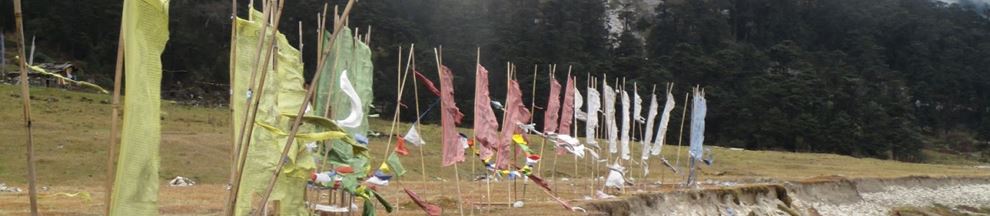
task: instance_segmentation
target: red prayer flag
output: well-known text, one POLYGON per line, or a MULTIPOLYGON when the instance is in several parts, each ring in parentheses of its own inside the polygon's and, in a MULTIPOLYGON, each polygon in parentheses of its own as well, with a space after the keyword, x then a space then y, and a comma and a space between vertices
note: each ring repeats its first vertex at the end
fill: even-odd
POLYGON ((434 216, 438 216, 442 215, 442 209, 441 207, 427 202, 420 197, 414 192, 406 188, 403 188, 404 192, 421 208, 428 214, 426 215, 434 216))
POLYGON ((512 160, 509 148, 513 144, 512 136, 517 133, 521 134, 522 130, 517 125, 529 123, 531 114, 522 101, 522 94, 518 82, 514 80, 510 80, 506 96, 506 103, 501 134, 501 141, 498 147, 499 152, 497 157, 496 166, 499 169, 504 169, 508 166, 508 162, 512 160))
POLYGON ((493 155, 493 150, 496 146, 498 142, 498 121, 492 108, 489 91, 488 76, 488 72, 483 66, 478 64, 476 74, 476 84, 474 104, 474 133, 475 138, 479 144, 478 149, 481 158, 488 158, 493 155))
POLYGON ((426 88, 436 96, 440 96, 441 92, 440 91, 431 80, 424 75, 418 71, 413 71, 415 72, 415 76, 426 88))
MULTIPOLYGON (((441 92, 434 84, 431 80, 421 73, 417 71, 414 71, 417 79, 418 80, 423 83, 424 86, 431 92, 438 97, 441 96, 441 92)), ((464 114, 458 110, 455 114, 454 122, 457 126, 461 124, 464 116, 464 114)), ((450 69, 443 65, 443 70, 449 71, 450 69)))
POLYGON ((400 155, 405 156, 409 154, 409 150, 407 149, 405 141, 402 137, 398 137, 397 140, 397 145, 394 151, 400 155))
POLYGON ((445 66, 442 66, 440 79, 441 91, 441 120, 443 133, 442 134, 443 149, 442 150, 443 157, 442 166, 449 166, 455 163, 464 161, 464 147, 459 143, 460 135, 455 127, 458 117, 463 117, 456 105, 454 101, 453 76, 451 70, 445 66))
POLYGON ((548 97, 548 101, 544 115, 544 126, 543 133, 556 132, 557 130, 559 113, 560 111, 560 91, 561 85, 555 78, 551 78, 550 94, 548 97))

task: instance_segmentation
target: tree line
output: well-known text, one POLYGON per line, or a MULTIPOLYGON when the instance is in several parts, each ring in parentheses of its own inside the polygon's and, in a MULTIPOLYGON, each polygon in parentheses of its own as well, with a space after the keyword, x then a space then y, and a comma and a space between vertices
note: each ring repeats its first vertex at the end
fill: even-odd
MULTIPOLYGON (((398 47, 416 43, 416 69, 436 79, 433 47, 442 46, 444 63, 455 71, 455 94, 462 109, 470 117, 476 47, 481 47, 481 63, 491 71, 491 91, 495 101, 504 99, 506 62, 512 62, 520 69, 516 77, 527 91, 532 88, 534 64, 537 68, 535 104, 546 104, 549 85, 548 64, 558 64, 556 75, 562 83, 570 65, 582 84, 589 75, 627 78, 627 83, 638 83, 645 99, 653 84, 676 83, 675 95, 683 95, 693 85, 705 86, 709 101, 707 138, 712 145, 805 152, 823 152, 909 161, 925 161, 922 148, 990 155, 990 141, 990 13, 985 4, 964 0, 953 4, 928 0, 693 0, 665 1, 648 14, 612 9, 622 1, 588 0, 406 0, 402 1, 358 1, 348 25, 365 33, 370 24, 376 76, 375 104, 382 108, 394 105, 398 47), (945 140, 946 134, 963 134, 963 139, 945 140), (614 16, 622 22, 608 22, 614 16)), ((37 0, 24 2, 27 36, 38 36, 39 60, 60 61, 71 60, 87 71, 82 75, 108 86, 112 78, 121 5, 120 0, 65 1, 37 0)), ((170 12, 171 39, 163 58, 166 89, 184 89, 168 97, 179 99, 191 94, 225 99, 229 48, 230 2, 218 0, 172 0, 170 12)), ((325 2, 342 6, 346 1, 297 0, 287 2, 280 28, 294 44, 298 43, 298 22, 303 21, 304 62, 316 62, 316 17, 325 2)), ((0 28, 9 33, 13 32, 13 19, 3 19, 0 28)), ((4 17, 12 17, 9 2, 0 6, 4 17)), ((239 1, 239 15, 245 17, 247 1, 239 1)), ((405 120, 414 120, 416 115, 403 112, 405 120)), ((436 98, 424 97, 421 102, 429 105, 436 98)), ((307 64, 309 78, 316 64, 307 64)), ((543 111, 536 111, 538 123, 543 111)), ((679 114, 670 122, 679 122, 679 114)), ((412 96, 403 99, 411 104, 412 96)))

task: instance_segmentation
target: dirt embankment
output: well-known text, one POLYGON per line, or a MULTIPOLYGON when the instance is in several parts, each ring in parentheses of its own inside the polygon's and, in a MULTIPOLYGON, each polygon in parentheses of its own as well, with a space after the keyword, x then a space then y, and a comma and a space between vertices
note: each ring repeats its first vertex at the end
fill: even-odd
POLYGON ((662 193, 647 193, 630 195, 619 199, 599 201, 587 204, 586 208, 598 215, 794 215, 887 215, 909 213, 913 215, 976 214, 990 214, 990 177, 951 178, 909 177, 886 179, 849 179, 838 177, 827 177, 794 182, 751 184, 727 187, 714 186, 696 190, 684 190, 662 193), (937 208, 937 212, 925 210, 937 208))

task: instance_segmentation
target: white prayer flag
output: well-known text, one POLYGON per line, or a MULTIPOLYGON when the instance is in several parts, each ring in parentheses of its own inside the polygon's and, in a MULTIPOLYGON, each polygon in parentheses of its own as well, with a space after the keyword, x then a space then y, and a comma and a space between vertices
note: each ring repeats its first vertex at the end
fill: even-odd
POLYGON ((670 118, 670 114, 675 105, 674 98, 672 94, 668 92, 667 96, 667 100, 663 111, 659 127, 657 133, 657 137, 654 141, 651 150, 651 155, 657 155, 661 154, 664 143, 665 142, 670 118))

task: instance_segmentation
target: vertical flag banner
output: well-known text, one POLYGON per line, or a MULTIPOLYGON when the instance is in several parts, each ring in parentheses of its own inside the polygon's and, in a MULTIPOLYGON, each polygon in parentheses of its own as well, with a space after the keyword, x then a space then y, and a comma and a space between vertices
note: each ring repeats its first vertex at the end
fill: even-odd
MULTIPOLYGON (((234 53, 237 63, 235 76, 231 78, 234 83, 232 99, 235 125, 241 125, 246 121, 254 128, 250 141, 237 196, 235 215, 246 215, 251 211, 253 198, 265 191, 278 162, 281 158, 282 146, 286 142, 289 124, 294 117, 282 113, 294 113, 301 108, 306 92, 304 88, 303 65, 300 51, 292 47, 284 35, 273 30, 266 31, 264 45, 274 41, 278 49, 272 51, 272 59, 262 59, 269 62, 266 75, 264 89, 254 89, 252 93, 247 91, 251 77, 257 65, 258 45, 261 34, 262 23, 237 18, 237 53, 234 53), (255 119, 244 119, 243 115, 248 109, 243 105, 254 97, 260 98, 255 119)), ((303 125, 288 155, 286 163, 273 190, 271 200, 280 202, 280 215, 300 215, 306 213, 303 191, 294 189, 304 187, 315 165, 313 155, 304 147, 306 143, 326 139, 346 136, 338 127, 336 132, 317 138, 310 133, 314 128, 308 125, 303 125)), ((252 9, 249 13, 253 20, 263 20, 261 12, 252 9)), ((323 119, 322 125, 331 125, 330 120, 323 119)), ((256 82, 260 82, 260 71, 255 76, 256 82)), ((307 118, 307 123, 312 122, 307 118)))
POLYGON ((608 141, 608 149, 610 153, 618 153, 618 129, 617 124, 615 118, 615 98, 616 94, 615 90, 610 87, 607 82, 603 82, 603 88, 604 112, 606 123, 606 129, 608 141))
POLYGON ((474 103, 474 135, 478 145, 479 154, 481 158, 489 158, 493 155, 493 151, 496 147, 498 142, 498 121, 491 105, 488 77, 488 72, 481 64, 477 65, 476 78, 475 98, 474 103))
POLYGON ((621 122, 622 126, 621 131, 621 148, 620 155, 623 160, 630 160, 630 150, 629 146, 630 140, 630 134, 631 120, 632 114, 630 111, 630 98, 628 92, 624 90, 621 90, 621 104, 622 102, 621 122))
POLYGON ((501 150, 498 153, 496 164, 497 169, 508 169, 508 161, 512 160, 509 148, 514 143, 512 139, 514 134, 523 132, 518 125, 528 123, 531 114, 522 101, 522 94, 517 81, 515 80, 510 80, 506 96, 506 110, 503 118, 504 122, 502 126, 501 134, 502 139, 497 150, 501 150))
POLYGON ((704 97, 704 93, 699 90, 695 90, 693 94, 693 103, 691 113, 691 121, 690 146, 689 153, 692 160, 701 160, 703 155, 703 147, 705 124, 705 119, 707 111, 707 102, 704 97))
POLYGON ((558 120, 560 109, 560 92, 561 86, 559 82, 553 77, 551 77, 550 93, 548 99, 546 110, 544 113, 544 125, 543 132, 548 133, 557 131, 558 125, 558 120))
POLYGON ((647 113, 645 129, 644 130, 645 134, 643 138, 642 143, 643 150, 641 156, 642 160, 644 161, 648 160, 650 151, 647 150, 651 148, 650 146, 653 141, 653 134, 655 125, 654 122, 655 118, 658 113, 658 102, 655 94, 651 94, 650 104, 648 108, 648 113, 647 113))
POLYGON ((464 116, 460 112, 454 100, 453 77, 452 71, 447 66, 442 66, 440 79, 441 103, 441 116, 443 133, 442 166, 448 166, 464 161, 464 147, 459 143, 460 135, 456 129, 457 119, 464 116))
POLYGON ((672 93, 668 92, 665 105, 662 114, 661 118, 660 125, 656 134, 657 136, 653 143, 653 146, 650 151, 652 155, 660 155, 662 151, 662 147, 666 140, 666 136, 668 128, 668 124, 670 120, 670 116, 671 112, 675 105, 675 101, 672 93))
POLYGON ((568 77, 565 88, 563 103, 560 120, 559 127, 557 133, 560 134, 571 134, 571 125, 573 122, 575 115, 575 109, 579 107, 581 103, 580 96, 577 92, 577 90, 574 86, 575 80, 573 76, 568 77))
POLYGON ((598 116, 599 109, 601 105, 601 101, 599 93, 593 86, 589 86, 587 90, 588 103, 587 110, 586 127, 585 129, 586 143, 593 146, 597 146, 597 131, 599 119, 598 116))
POLYGON ((110 215, 158 215, 159 167, 160 160, 159 151, 161 131, 160 117, 160 97, 162 73, 161 55, 169 38, 168 20, 169 0, 125 0, 122 14, 125 45, 124 50, 125 84, 124 111, 120 147, 110 210, 110 215))

